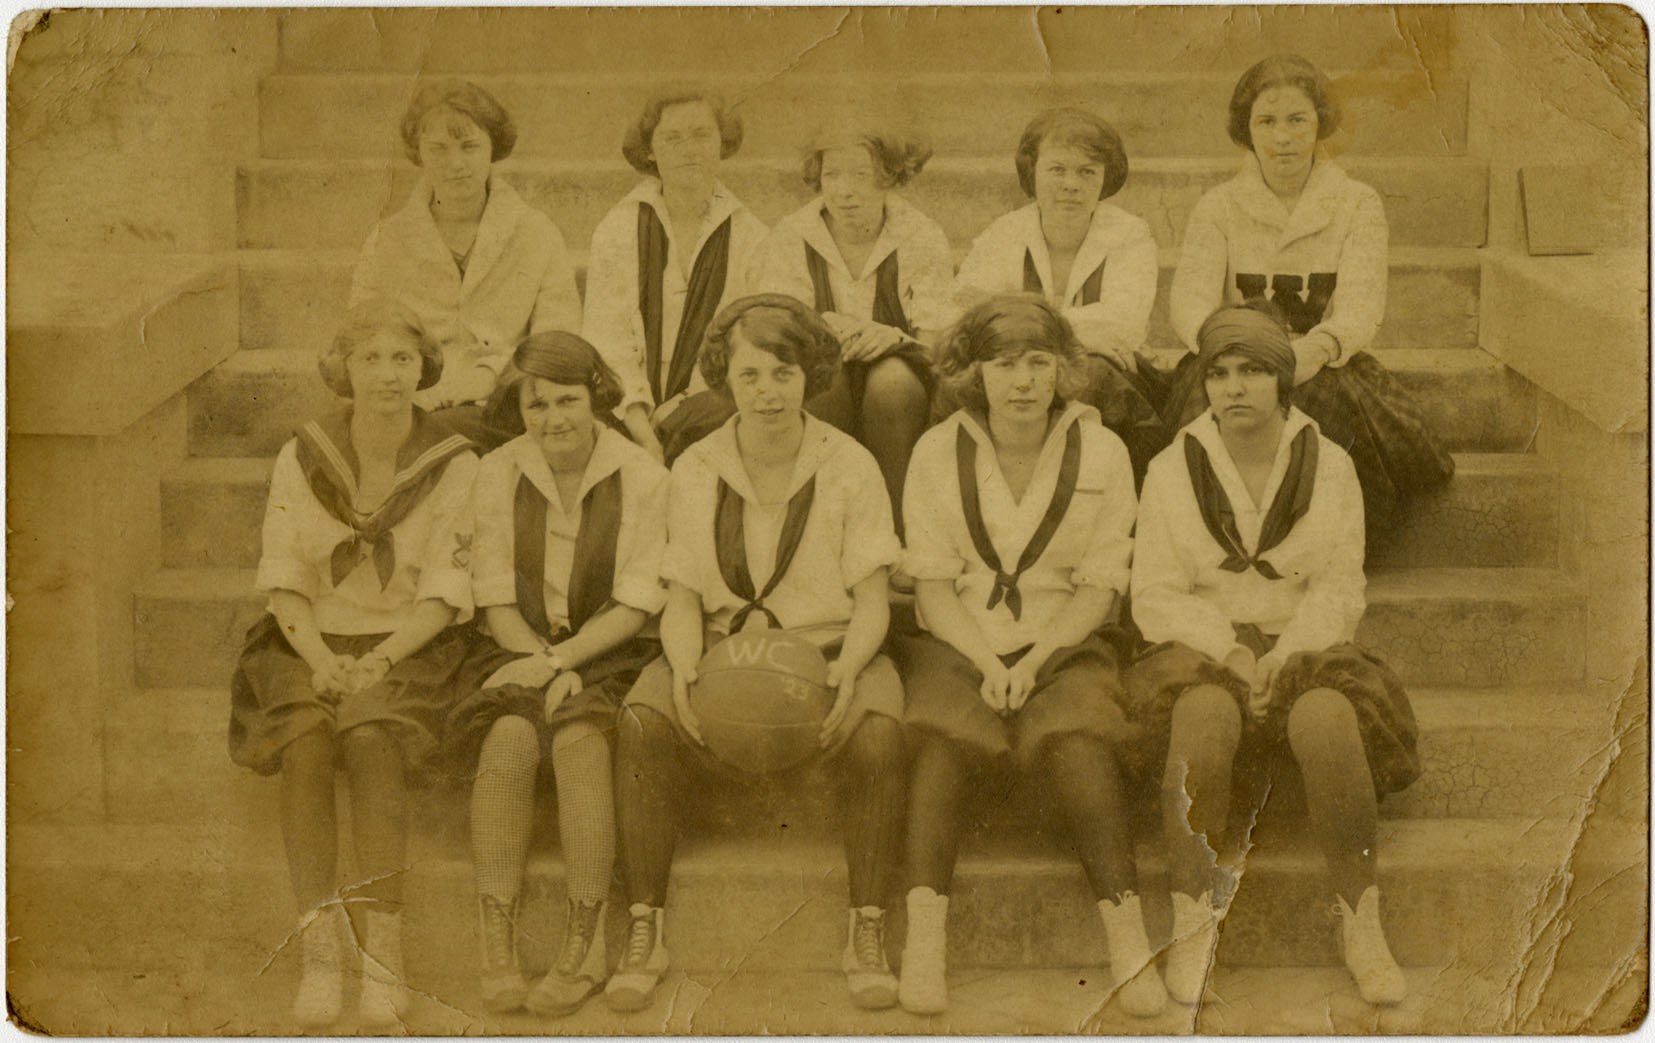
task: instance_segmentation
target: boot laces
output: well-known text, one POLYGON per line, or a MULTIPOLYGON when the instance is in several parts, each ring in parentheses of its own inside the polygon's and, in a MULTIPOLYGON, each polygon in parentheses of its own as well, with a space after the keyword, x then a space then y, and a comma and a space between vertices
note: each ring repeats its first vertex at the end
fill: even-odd
POLYGON ((626 968, 641 968, 647 963, 655 947, 655 917, 653 912, 644 916, 633 917, 622 964, 626 968))
MULTIPOLYGON (((598 926, 597 915, 601 907, 600 903, 573 900, 570 904, 570 916, 563 949, 555 965, 556 972, 565 978, 574 977, 580 970, 589 950, 598 926)), ((629 957, 632 943, 629 938, 629 957)))
POLYGON ((859 910, 856 914, 852 935, 852 944, 858 964, 869 969, 883 966, 883 920, 881 915, 865 913, 859 910))
POLYGON ((483 934, 488 964, 492 967, 509 967, 513 960, 513 926, 510 907, 495 898, 486 895, 481 897, 481 904, 483 920, 483 934))

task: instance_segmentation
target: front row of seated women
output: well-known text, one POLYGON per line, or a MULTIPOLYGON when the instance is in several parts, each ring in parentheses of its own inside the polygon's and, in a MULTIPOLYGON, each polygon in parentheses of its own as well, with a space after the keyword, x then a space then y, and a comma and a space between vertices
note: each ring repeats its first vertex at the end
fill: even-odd
POLYGON ((471 826, 479 904, 483 1001, 492 1009, 568 1014, 601 989, 617 1011, 647 1007, 669 965, 665 905, 683 794, 714 765, 689 698, 702 654, 725 634, 755 627, 787 628, 823 649, 836 699, 821 731, 819 761, 840 780, 849 892, 842 967, 854 1003, 928 1013, 946 1008, 946 921, 962 822, 989 775, 1021 775, 1056 808, 1096 899, 1122 1008, 1137 1016, 1199 1000, 1234 883, 1231 790, 1295 764, 1343 918, 1344 959, 1369 1002, 1397 1003, 1406 987, 1379 928, 1375 799, 1418 775, 1409 700, 1388 668, 1351 643, 1363 605, 1361 496, 1348 457, 1285 400, 1295 365, 1286 330, 1260 306, 1222 308, 1201 328, 1199 360, 1211 405, 1151 465, 1139 513, 1127 449, 1074 394, 1086 379, 1086 353, 1065 317, 1037 295, 991 297, 943 336, 936 371, 961 408, 920 439, 905 477, 906 549, 898 540, 880 467, 856 440, 805 412, 805 401, 835 381, 841 340, 816 310, 782 294, 735 301, 710 322, 698 366, 734 414, 665 471, 611 421, 626 392, 592 346, 570 333, 533 334, 517 350, 494 416, 524 433, 482 459, 412 405, 415 392, 439 379, 441 357, 395 307, 359 310, 322 363, 329 384, 354 401, 342 420, 307 424, 276 462, 259 576, 271 614, 253 629, 233 683, 231 747, 239 764, 282 776, 282 818, 300 921, 303 968, 294 1013, 308 1027, 338 1018, 345 951, 363 952, 363 1023, 394 1023, 404 1009, 399 932, 408 780, 443 759, 473 778, 471 826), (541 760, 549 751, 568 894, 567 932, 547 975, 530 989, 517 965, 514 928, 541 760), (1160 778, 1175 923, 1162 974, 1145 930, 1129 809, 1139 780, 1160 778), (336 880, 332 779, 336 753, 349 777, 357 857, 354 883, 336 880), (610 963, 602 927, 618 845, 629 919, 624 950, 610 963), (892 634, 888 573, 900 562, 915 580, 916 625, 892 634), (886 962, 886 912, 905 886, 907 927, 899 980, 886 962), (1129 590, 1142 651, 1120 613, 1129 590), (361 946, 345 943, 347 905, 361 946), (462 628, 476 606, 484 633, 462 628))

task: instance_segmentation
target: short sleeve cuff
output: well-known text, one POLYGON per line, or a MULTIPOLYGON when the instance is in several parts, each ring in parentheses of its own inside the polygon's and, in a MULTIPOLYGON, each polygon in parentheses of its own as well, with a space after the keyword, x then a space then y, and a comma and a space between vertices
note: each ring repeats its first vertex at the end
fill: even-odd
POLYGON ((664 607, 666 599, 666 591, 657 583, 651 583, 635 580, 620 580, 614 586, 612 596, 617 602, 652 615, 658 614, 664 607))
POLYGON ((700 579, 694 568, 681 561, 682 555, 674 554, 670 546, 662 563, 662 581, 667 582, 675 582, 700 594, 704 594, 701 588, 700 579))
POLYGON ((964 569, 964 562, 961 558, 917 554, 910 551, 902 555, 901 566, 904 572, 915 580, 955 580, 962 574, 964 569))
POLYGON ((416 590, 416 600, 434 599, 443 601, 461 612, 469 615, 473 607, 471 578, 465 570, 452 568, 423 570, 416 590))
POLYGON ((281 590, 291 591, 313 601, 320 595, 319 585, 314 570, 304 563, 292 559, 262 558, 259 564, 255 581, 255 589, 261 592, 281 590))
POLYGON ((517 597, 515 575, 495 575, 472 579, 471 587, 474 604, 479 607, 515 605, 517 597))
POLYGON ((872 541, 865 547, 848 548, 841 560, 841 569, 847 590, 867 578, 880 568, 888 568, 897 564, 903 555, 893 533, 889 538, 872 541))
POLYGON ((1130 583, 1130 572, 1125 569, 1098 568, 1083 566, 1071 572, 1070 581, 1074 586, 1108 590, 1118 595, 1124 595, 1130 583))

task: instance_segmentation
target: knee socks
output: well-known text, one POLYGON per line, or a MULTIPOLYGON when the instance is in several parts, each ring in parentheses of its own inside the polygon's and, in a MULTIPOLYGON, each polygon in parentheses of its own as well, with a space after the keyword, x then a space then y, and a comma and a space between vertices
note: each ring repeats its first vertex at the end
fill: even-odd
POLYGON ((562 727, 554 736, 552 758, 556 784, 560 841, 566 865, 568 898, 592 903, 605 900, 609 893, 615 858, 615 814, 610 752, 606 735, 590 723, 581 722, 562 727))
POLYGON ((497 720, 483 743, 471 797, 471 839, 478 893, 508 904, 517 898, 524 870, 532 831, 534 788, 540 755, 539 742, 535 726, 521 717, 509 716, 497 720))

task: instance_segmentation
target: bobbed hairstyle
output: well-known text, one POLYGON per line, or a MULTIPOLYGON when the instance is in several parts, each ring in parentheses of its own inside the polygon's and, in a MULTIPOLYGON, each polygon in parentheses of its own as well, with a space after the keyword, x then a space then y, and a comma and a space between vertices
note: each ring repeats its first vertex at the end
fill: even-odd
MULTIPOLYGON (((424 84, 415 93, 401 120, 400 131, 406 154, 415 165, 420 165, 419 146, 420 135, 428 116, 440 109, 447 109, 451 116, 465 117, 485 131, 491 142, 491 161, 500 161, 511 154, 517 139, 517 131, 509 114, 489 92, 469 81, 451 78, 424 84)), ((452 122, 448 128, 452 134, 464 127, 452 122)))
POLYGON ((639 116, 625 132, 621 150, 628 163, 638 172, 651 176, 659 176, 659 171, 652 154, 651 141, 666 109, 672 106, 699 102, 706 104, 711 111, 719 128, 721 143, 721 158, 726 158, 738 152, 745 132, 740 117, 728 108, 721 94, 697 87, 677 87, 659 90, 647 100, 639 116))
POLYGON ((746 342, 787 364, 799 366, 804 371, 806 399, 828 388, 839 366, 841 344, 816 311, 786 294, 764 293, 742 298, 722 308, 707 330, 699 358, 702 375, 709 388, 718 392, 727 389, 729 360, 734 348, 733 340, 738 331, 746 342))
POLYGON ((1129 165, 1123 143, 1117 131, 1107 122, 1085 110, 1069 107, 1047 109, 1035 117, 1024 130, 1017 148, 1015 160, 1019 183, 1026 196, 1034 199, 1036 166, 1041 147, 1048 143, 1076 148, 1105 167, 1105 177, 1098 199, 1104 200, 1117 193, 1127 180, 1129 165))
POLYGON ((1325 74, 1305 58, 1290 53, 1265 58, 1247 70, 1237 82, 1230 101, 1228 131, 1233 142, 1249 150, 1253 148, 1250 127, 1252 109, 1259 96, 1268 89, 1287 86, 1300 89, 1315 107, 1318 120, 1318 140, 1326 139, 1338 129, 1341 112, 1332 97, 1329 82, 1325 74))
POLYGON ((1073 399, 1086 388, 1086 352, 1068 320, 1039 294, 1004 294, 988 298, 969 309, 945 335, 938 348, 938 369, 943 386, 967 409, 985 414, 988 407, 981 369, 985 362, 1034 350, 1050 352, 1057 358, 1056 394, 1060 400, 1073 399))
POLYGON ((486 408, 489 425, 514 435, 524 433, 525 427, 521 413, 520 394, 522 386, 534 377, 560 385, 581 386, 588 390, 594 412, 601 422, 608 422, 623 396, 620 380, 595 347, 578 335, 564 331, 548 331, 527 336, 515 349, 511 362, 502 374, 486 408))
POLYGON ((341 398, 354 398, 346 363, 351 354, 378 336, 388 336, 399 340, 416 349, 421 357, 421 376, 417 386, 420 391, 437 383, 443 371, 443 359, 440 347, 427 336, 420 320, 410 309, 388 298, 369 298, 349 309, 330 347, 319 357, 318 368, 325 385, 341 398))
POLYGON ((880 179, 880 187, 886 189, 903 187, 920 173, 933 154, 931 144, 922 138, 868 128, 820 131, 806 146, 803 164, 803 180, 815 193, 822 190, 821 180, 824 152, 839 147, 861 147, 870 155, 880 179))

